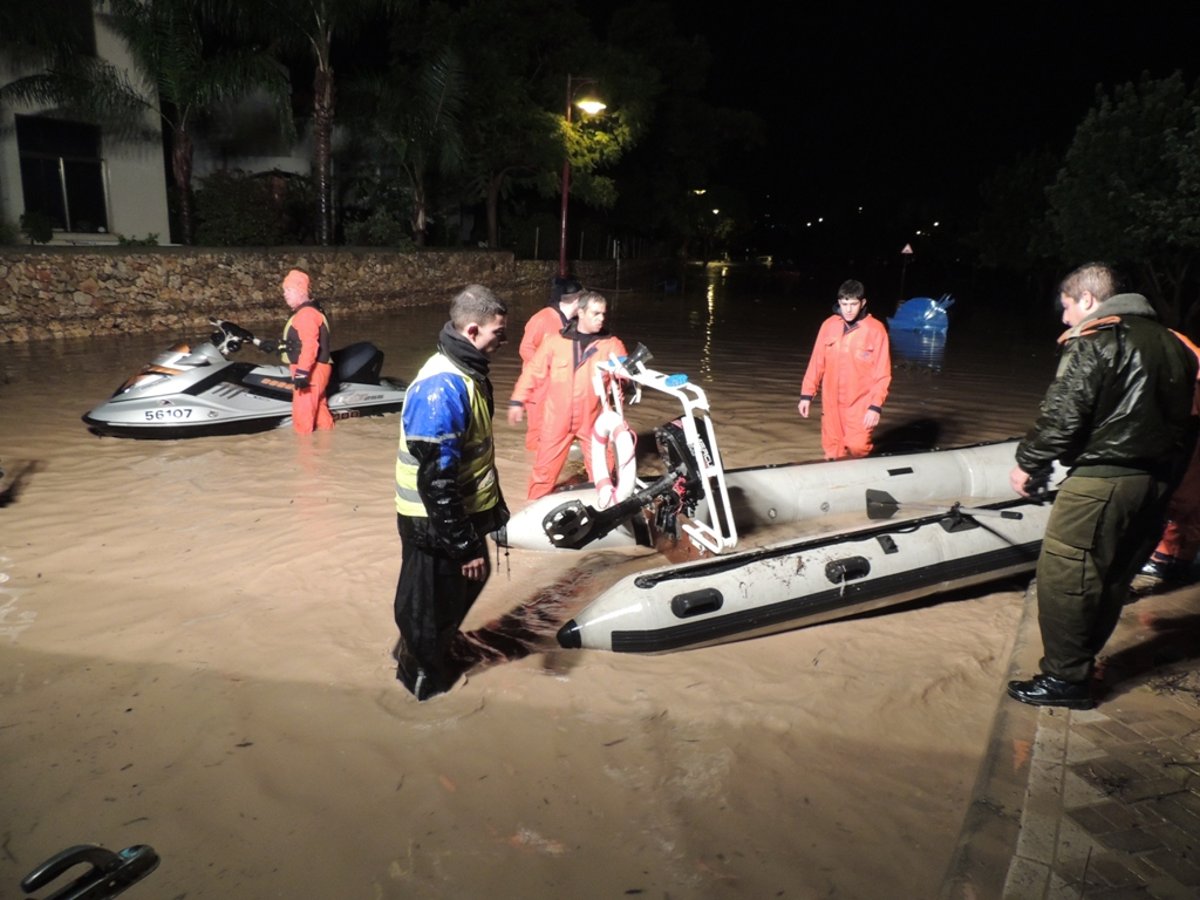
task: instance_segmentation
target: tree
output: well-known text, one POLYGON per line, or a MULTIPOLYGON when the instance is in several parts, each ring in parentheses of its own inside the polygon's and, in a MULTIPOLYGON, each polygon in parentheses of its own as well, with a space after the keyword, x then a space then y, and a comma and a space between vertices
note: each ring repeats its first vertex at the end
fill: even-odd
POLYGON ((1049 232, 1047 189, 1055 180, 1062 158, 1061 154, 1047 149, 1022 155, 996 170, 980 187, 981 209, 975 230, 965 241, 975 252, 980 263, 983 267, 1027 272, 1055 253, 1054 236, 1049 232))
POLYGON ((584 41, 589 40, 590 26, 575 8, 554 0, 474 0, 445 25, 450 40, 461 49, 468 87, 463 120, 470 124, 464 132, 468 197, 485 203, 488 246, 499 246, 500 204, 517 186, 535 188, 546 197, 556 191, 564 150, 558 123, 562 120, 563 95, 570 60, 585 59, 584 41))
POLYGON ((1135 264, 1153 287, 1153 297, 1165 322, 1176 326, 1185 318, 1184 293, 1200 248, 1200 88, 1186 85, 1180 73, 1158 80, 1145 75, 1137 82, 1118 86, 1110 95, 1098 88, 1095 104, 1078 127, 1054 185, 1049 190, 1050 218, 1065 255, 1076 260, 1103 258, 1135 264))
POLYGON ((464 63, 468 87, 463 119, 470 197, 486 204, 489 246, 498 245, 500 203, 522 188, 543 198, 560 197, 564 157, 571 162, 570 196, 573 200, 600 208, 611 206, 616 196, 615 180, 602 172, 637 142, 652 108, 649 102, 658 80, 657 73, 640 58, 595 37, 592 24, 571 4, 547 0, 473 0, 452 17, 449 34, 464 63), (609 107, 597 119, 575 115, 569 125, 565 116, 568 75, 573 85, 595 91, 609 107))
POLYGON ((61 6, 44 3, 0 3, 0 49, 9 62, 23 70, 32 69, 37 70, 53 68, 57 63, 84 54, 95 53, 87 34, 90 29, 90 21, 84 22, 74 7, 69 7, 65 14, 61 6))
POLYGON ((413 238, 417 246, 425 246, 429 219, 429 178, 435 172, 454 176, 461 170, 464 157, 461 122, 464 92, 463 74, 458 55, 449 47, 443 47, 407 81, 394 75, 380 85, 373 143, 379 150, 376 158, 383 169, 394 165, 405 176, 410 200, 409 214, 413 238))
MULTIPOLYGON (((622 157, 615 173, 623 188, 615 214, 642 233, 656 237, 673 253, 686 256, 693 241, 710 247, 712 198, 706 196, 697 204, 696 190, 707 190, 722 198, 717 206, 747 214, 746 198, 727 199, 717 170, 728 160, 743 169, 748 152, 765 145, 764 124, 755 113, 712 106, 703 95, 713 58, 705 38, 681 34, 666 3, 652 2, 626 6, 615 11, 608 31, 609 40, 644 60, 654 69, 653 113, 636 147, 622 157), (696 208, 708 208, 707 216, 696 214, 696 208)), ((727 227, 727 240, 749 227, 749 218, 727 227)))
POLYGON ((404 5, 404 0, 260 0, 254 4, 240 0, 225 0, 225 8, 239 16, 242 27, 253 33, 270 34, 277 37, 283 49, 303 48, 313 62, 312 101, 313 156, 313 176, 316 195, 317 240, 322 246, 333 243, 335 231, 332 163, 333 155, 333 133, 336 109, 336 86, 334 66, 335 39, 345 39, 357 35, 367 24, 389 16, 404 5))

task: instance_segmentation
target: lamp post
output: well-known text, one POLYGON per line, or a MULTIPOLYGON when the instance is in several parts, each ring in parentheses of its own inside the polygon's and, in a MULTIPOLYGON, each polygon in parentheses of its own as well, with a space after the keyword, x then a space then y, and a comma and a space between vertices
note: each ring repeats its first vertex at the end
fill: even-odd
MULTIPOLYGON (((568 213, 571 167, 570 167, 569 146, 564 152, 560 225, 559 276, 566 277, 568 270, 567 263, 568 213)), ((586 113, 594 115, 606 108, 606 104, 598 100, 590 99, 575 100, 575 91, 585 86, 597 83, 593 78, 577 78, 568 73, 567 82, 565 119, 567 126, 567 141, 572 120, 572 106, 577 105, 586 113)))

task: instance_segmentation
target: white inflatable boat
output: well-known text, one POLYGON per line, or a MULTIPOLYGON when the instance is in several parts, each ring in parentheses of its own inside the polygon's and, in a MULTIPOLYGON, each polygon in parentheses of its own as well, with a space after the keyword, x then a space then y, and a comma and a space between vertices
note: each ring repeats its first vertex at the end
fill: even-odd
MULTIPOLYGON (((969 508, 953 505, 941 513, 871 525, 835 534, 784 542, 689 563, 661 567, 626 577, 604 591, 557 632, 560 647, 651 653, 696 647, 762 635, 830 620, 951 590, 1033 572, 1051 505, 1049 494, 1040 502, 1018 499, 969 508)), ((886 510, 888 501, 875 501, 886 510)))

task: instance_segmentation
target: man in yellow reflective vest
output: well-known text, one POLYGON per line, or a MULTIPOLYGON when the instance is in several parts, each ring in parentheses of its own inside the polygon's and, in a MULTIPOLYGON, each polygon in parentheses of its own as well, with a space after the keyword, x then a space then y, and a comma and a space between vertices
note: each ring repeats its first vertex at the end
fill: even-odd
POLYGON ((289 365, 293 382, 292 415, 293 429, 300 434, 311 434, 314 429, 329 430, 335 426, 327 402, 326 393, 332 374, 329 324, 325 315, 310 297, 310 279, 306 273, 293 268, 284 278, 282 286, 285 301, 293 313, 285 326, 280 348, 283 361, 289 365))
POLYGON ((401 568, 394 601, 394 616, 401 635, 394 652, 398 679, 421 701, 449 689, 461 674, 448 654, 452 640, 491 573, 485 536, 503 526, 509 518, 495 467, 492 422, 494 402, 489 373, 490 357, 505 343, 507 307, 488 288, 473 283, 462 290, 451 302, 450 319, 439 335, 437 352, 425 362, 406 392, 395 473, 395 501, 402 548, 401 568))

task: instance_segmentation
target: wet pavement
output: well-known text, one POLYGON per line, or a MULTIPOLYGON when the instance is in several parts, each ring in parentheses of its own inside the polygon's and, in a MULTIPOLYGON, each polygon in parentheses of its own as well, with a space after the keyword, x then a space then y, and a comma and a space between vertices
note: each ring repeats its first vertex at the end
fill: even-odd
MULTIPOLYGON (((1085 711, 1038 708, 1000 697, 990 745, 942 891, 943 900, 1086 898, 1200 898, 1200 676, 1195 669, 1200 653, 1200 584, 1140 599, 1127 607, 1101 661, 1102 686, 1097 709, 1085 711)), ((1036 671, 1041 649, 1035 602, 1029 594, 1008 677, 1027 677, 1036 671)))

